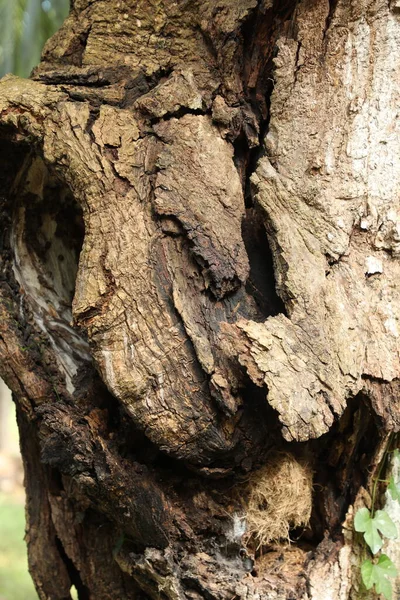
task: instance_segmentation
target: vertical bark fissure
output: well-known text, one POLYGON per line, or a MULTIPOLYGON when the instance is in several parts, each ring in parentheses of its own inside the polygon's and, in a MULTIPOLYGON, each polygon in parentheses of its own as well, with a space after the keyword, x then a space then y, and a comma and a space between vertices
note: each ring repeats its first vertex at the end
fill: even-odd
POLYGON ((338 4, 338 0, 329 0, 329 11, 327 16, 323 33, 323 39, 325 40, 327 36, 333 20, 335 15, 336 9, 338 4))
POLYGON ((265 140, 269 130, 271 97, 274 87, 274 68, 273 59, 276 52, 276 42, 286 23, 291 21, 295 13, 298 0, 290 0, 283 4, 276 1, 272 7, 264 8, 264 2, 260 2, 242 26, 243 46, 243 78, 245 94, 258 122, 258 142, 251 147, 244 132, 235 140, 235 158, 244 172, 244 180, 243 184, 246 212, 243 222, 244 241, 248 252, 250 267, 250 276, 246 288, 259 304, 263 318, 281 313, 287 315, 284 303, 277 293, 272 252, 265 230, 264 219, 257 208, 254 208, 254 198, 251 180, 261 158, 266 155, 265 140), (259 236, 259 240, 255 244, 251 237, 259 236), (249 236, 245 235, 247 229, 253 233, 249 236))
POLYGON ((90 600, 91 596, 89 591, 82 581, 80 575, 79 571, 76 567, 71 559, 67 554, 63 545, 60 539, 56 536, 56 545, 63 561, 65 565, 71 581, 71 585, 75 586, 78 596, 78 600, 90 600))

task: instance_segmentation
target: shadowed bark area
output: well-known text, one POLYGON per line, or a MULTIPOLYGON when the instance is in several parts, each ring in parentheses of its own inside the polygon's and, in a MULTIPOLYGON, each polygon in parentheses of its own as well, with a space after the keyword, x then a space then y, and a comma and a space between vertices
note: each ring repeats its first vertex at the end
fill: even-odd
POLYGON ((397 190, 400 183, 400 148, 396 102, 400 88, 400 26, 397 8, 381 2, 306 0, 133 2, 75 0, 64 26, 48 43, 30 81, 7 76, 0 83, 0 360, 0 374, 13 391, 18 410, 27 487, 27 537, 31 572, 41 599, 65 600, 74 584, 81 599, 144 598, 178 600, 287 599, 318 600, 359 598, 359 547, 351 535, 353 508, 368 502, 368 490, 390 433, 399 430, 399 223, 397 190))

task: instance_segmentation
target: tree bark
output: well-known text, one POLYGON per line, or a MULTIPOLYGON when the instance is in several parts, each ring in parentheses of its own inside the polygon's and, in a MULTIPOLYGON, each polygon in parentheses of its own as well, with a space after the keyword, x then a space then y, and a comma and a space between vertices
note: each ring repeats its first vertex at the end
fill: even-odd
POLYGON ((50 39, 29 81, 7 76, 0 83, 1 240, 0 323, 0 374, 15 394, 27 491, 27 537, 30 568, 40 599, 67 600, 74 584, 81 599, 149 598, 207 600, 257 599, 348 600, 361 597, 359 540, 351 534, 354 509, 371 501, 368 492, 385 448, 400 429, 398 324, 400 267, 399 162, 400 23, 398 2, 385 0, 253 0, 103 1, 75 0, 61 30, 50 39))

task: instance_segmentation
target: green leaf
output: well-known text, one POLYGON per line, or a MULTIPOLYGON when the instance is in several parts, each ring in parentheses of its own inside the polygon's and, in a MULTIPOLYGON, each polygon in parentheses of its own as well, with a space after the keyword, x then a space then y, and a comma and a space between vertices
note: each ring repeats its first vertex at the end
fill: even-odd
POLYGON ((391 583, 388 579, 388 577, 395 577, 397 574, 397 570, 390 558, 383 553, 379 558, 378 562, 374 564, 371 560, 365 560, 361 566, 361 572, 362 580, 367 590, 371 589, 375 583, 377 594, 383 594, 386 600, 391 600, 392 596, 392 588, 391 583))
POLYGON ((357 511, 354 521, 354 527, 357 532, 365 532, 367 529, 368 525, 371 521, 371 517, 370 512, 365 506, 357 511))
POLYGON ((362 580, 367 590, 371 589, 375 582, 375 577, 374 566, 372 562, 368 559, 362 563, 361 568, 361 574, 362 580))
POLYGON ((393 458, 396 459, 400 459, 400 452, 398 448, 396 448, 393 453, 393 458))
POLYGON ((376 528, 387 538, 392 539, 397 537, 397 528, 395 524, 389 516, 385 510, 377 510, 372 521, 376 528))
POLYGON ((398 573, 398 571, 395 565, 392 561, 386 554, 382 554, 379 558, 377 565, 379 569, 384 571, 386 575, 392 577, 396 577, 398 573))
POLYGON ((383 544, 383 541, 378 532, 378 530, 373 520, 370 519, 366 526, 366 530, 364 534, 364 538, 366 542, 370 548, 372 553, 375 554, 380 550, 383 544))
POLYGON ((388 487, 388 489, 393 500, 396 501, 400 501, 400 483, 396 485, 396 483, 393 476, 391 476, 388 487))
POLYGON ((364 533, 364 538, 374 555, 381 549, 383 542, 379 532, 384 536, 391 539, 397 537, 397 528, 385 510, 378 510, 372 519, 370 511, 365 506, 357 511, 354 521, 354 527, 356 531, 364 533))
POLYGON ((376 590, 378 594, 383 594, 386 600, 392 600, 392 587, 391 583, 387 578, 383 576, 376 583, 376 590))
POLYGON ((378 532, 376 525, 371 517, 370 511, 365 506, 357 511, 354 521, 354 527, 356 531, 364 533, 364 538, 366 542, 370 548, 373 554, 375 554, 379 551, 383 544, 383 542, 378 532))

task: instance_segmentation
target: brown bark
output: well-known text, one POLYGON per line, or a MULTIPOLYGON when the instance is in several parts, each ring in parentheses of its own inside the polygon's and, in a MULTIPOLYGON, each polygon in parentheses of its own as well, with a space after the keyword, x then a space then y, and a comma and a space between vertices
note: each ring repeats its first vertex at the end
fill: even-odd
POLYGON ((76 0, 63 27, 46 45, 41 62, 28 81, 9 76, 0 81, 1 240, 0 323, 1 373, 17 402, 26 480, 30 570, 41 599, 64 600, 74 584, 81 598, 262 599, 345 600, 359 597, 358 549, 351 534, 353 507, 369 500, 366 492, 389 435, 400 428, 398 389, 399 248, 396 185, 400 179, 398 126, 396 119, 400 60, 393 50, 400 38, 397 7, 381 1, 261 0, 134 2, 76 0), (287 545, 286 536, 298 539, 296 546, 287 545))

